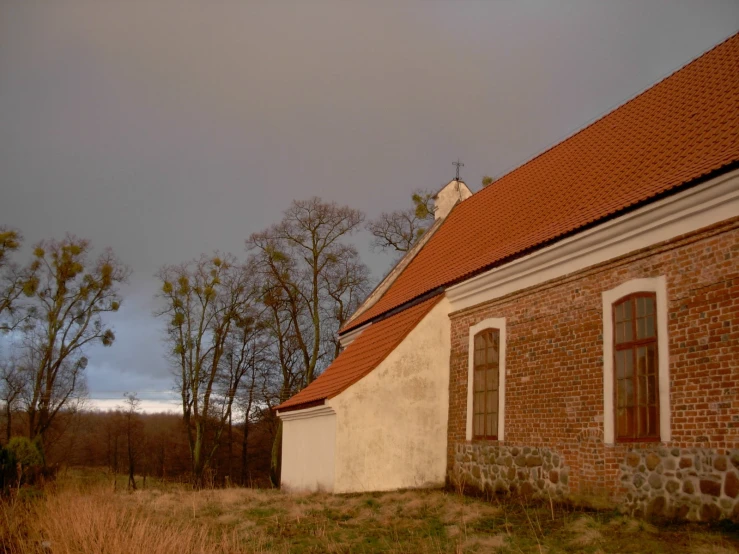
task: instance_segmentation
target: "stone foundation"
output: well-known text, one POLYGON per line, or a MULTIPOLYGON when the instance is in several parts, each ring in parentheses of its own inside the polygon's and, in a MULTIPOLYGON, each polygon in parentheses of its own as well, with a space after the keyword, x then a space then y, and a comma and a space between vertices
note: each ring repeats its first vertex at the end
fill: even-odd
POLYGON ((455 448, 455 460, 450 479, 455 486, 471 486, 482 491, 507 492, 516 493, 526 496, 560 498, 564 497, 568 491, 569 469, 564 463, 562 456, 547 448, 539 448, 482 444, 472 444, 458 443, 455 448))
POLYGON ((634 449, 627 454, 620 467, 621 473, 620 479, 625 495, 622 506, 627 513, 647 517, 705 520, 731 519, 739 523, 739 450, 731 450, 727 454, 712 449, 694 448, 673 448, 660 446, 653 449, 634 449))
MULTIPOLYGON (((620 464, 617 485, 605 493, 623 512, 638 517, 703 521, 727 519, 739 523, 739 449, 726 451, 704 448, 681 448, 658 445, 647 447, 642 444, 630 449, 620 464)), ((524 496, 550 498, 563 500, 573 493, 577 497, 582 491, 569 491, 569 468, 560 454, 548 448, 505 446, 487 443, 457 443, 454 447, 454 464, 449 476, 453 486, 467 486, 483 491, 520 494, 524 496)))

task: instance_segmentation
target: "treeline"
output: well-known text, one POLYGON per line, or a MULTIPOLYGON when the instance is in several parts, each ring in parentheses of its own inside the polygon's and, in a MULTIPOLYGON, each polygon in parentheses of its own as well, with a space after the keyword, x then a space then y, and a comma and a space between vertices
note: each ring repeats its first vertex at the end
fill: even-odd
MULTIPOLYGON (((132 487, 141 486, 143 477, 152 477, 165 480, 186 481, 190 479, 190 456, 188 442, 181 415, 172 413, 135 413, 131 419, 124 406, 115 410, 83 410, 77 413, 65 412, 60 415, 48 436, 44 454, 47 466, 53 469, 68 466, 92 467, 123 476, 133 473, 136 480, 132 487)), ((263 420, 250 425, 245 433, 243 422, 237 424, 225 435, 222 447, 213 459, 206 476, 206 484, 220 486, 228 484, 269 486, 270 452, 277 422, 275 417, 268 417, 263 420)), ((24 429, 24 414, 20 412, 15 419, 13 436, 22 436, 24 429)))
POLYGON ((188 475, 196 488, 227 474, 233 482, 246 482, 252 469, 262 476, 265 444, 271 444, 270 469, 272 482, 279 483, 281 428, 271 410, 314 380, 340 352, 338 332, 372 288, 370 273, 349 237, 364 227, 374 236, 374 247, 402 252, 410 248, 433 219, 430 193, 415 193, 414 208, 383 214, 367 224, 361 211, 317 198, 292 203, 279 222, 246 238, 243 255, 216 252, 162 268, 156 274, 159 284, 154 311, 164 330, 167 358, 182 408, 181 416, 140 414, 136 394, 127 395, 121 411, 97 413, 81 410, 86 395, 86 347, 97 342, 109 347, 116 337, 106 322, 107 313, 118 311, 122 301, 118 286, 127 281, 131 271, 109 249, 93 259, 91 242, 70 235, 35 245, 29 263, 18 265, 10 258, 21 248, 22 236, 16 229, 0 228, 0 327, 9 337, 0 364, 0 392, 6 436, 25 435, 38 446, 46 462, 103 466, 120 472, 122 455, 129 474, 188 475))

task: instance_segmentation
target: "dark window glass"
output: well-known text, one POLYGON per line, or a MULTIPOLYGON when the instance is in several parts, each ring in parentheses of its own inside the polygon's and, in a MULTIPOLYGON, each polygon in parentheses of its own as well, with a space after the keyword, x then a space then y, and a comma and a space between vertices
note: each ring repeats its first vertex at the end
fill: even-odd
POLYGON ((487 329, 476 335, 474 341, 474 372, 473 395, 473 437, 479 439, 488 439, 497 440, 498 430, 499 372, 499 343, 500 339, 499 330, 493 329, 487 329))
POLYGON ((638 293, 619 300, 613 307, 614 331, 615 424, 617 440, 624 441, 659 440, 659 406, 656 317, 656 299, 654 293, 638 293))

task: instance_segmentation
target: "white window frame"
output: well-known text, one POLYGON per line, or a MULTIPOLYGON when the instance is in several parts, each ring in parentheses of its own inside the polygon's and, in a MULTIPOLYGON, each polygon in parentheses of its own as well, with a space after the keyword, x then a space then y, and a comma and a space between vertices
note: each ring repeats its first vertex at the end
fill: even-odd
POLYGON ((473 403, 474 381, 474 337, 480 332, 487 329, 495 329, 499 331, 499 385, 498 424, 498 441, 504 441, 505 425, 505 391, 506 369, 506 318, 488 318, 469 328, 468 365, 467 417, 466 422, 466 441, 472 440, 473 434, 473 403))
POLYGON ((668 304, 666 280, 665 275, 653 278, 642 278, 630 280, 602 293, 603 335, 603 426, 604 444, 615 444, 614 399, 614 358, 613 304, 620 299, 631 294, 642 292, 656 293, 658 368, 660 427, 660 442, 667 442, 671 441, 669 364, 668 319, 668 304))

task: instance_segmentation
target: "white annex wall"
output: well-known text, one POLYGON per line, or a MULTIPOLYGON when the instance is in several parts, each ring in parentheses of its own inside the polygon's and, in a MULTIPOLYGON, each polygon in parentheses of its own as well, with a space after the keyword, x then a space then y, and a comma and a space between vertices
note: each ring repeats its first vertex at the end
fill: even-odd
POLYGON ((281 485, 283 489, 291 491, 312 491, 321 490, 330 492, 334 490, 334 471, 336 436, 336 415, 328 408, 321 406, 316 408, 281 414, 283 421, 281 485))
POLYGON ((334 492, 341 493, 443 485, 445 479, 448 411, 450 334, 449 302, 444 298, 437 304, 382 363, 369 374, 328 402, 337 413, 335 483, 334 492))

